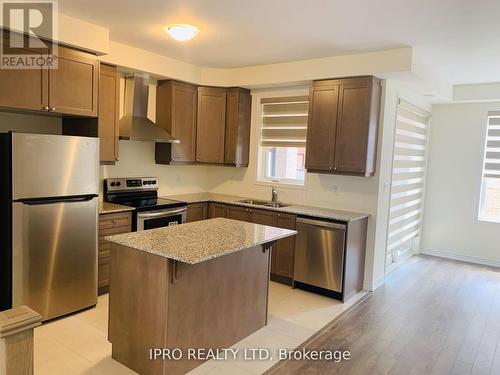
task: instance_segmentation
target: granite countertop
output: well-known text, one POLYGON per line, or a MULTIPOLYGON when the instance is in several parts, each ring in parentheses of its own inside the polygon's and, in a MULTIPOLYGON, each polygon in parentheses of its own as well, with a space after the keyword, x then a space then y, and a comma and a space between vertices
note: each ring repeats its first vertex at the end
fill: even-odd
POLYGON ((189 194, 166 196, 164 198, 181 201, 188 203, 209 202, 223 203, 263 209, 306 216, 343 221, 347 222, 359 220, 370 216, 369 214, 349 211, 325 208, 292 204, 285 207, 276 208, 264 206, 254 205, 238 202, 238 201, 252 198, 214 193, 193 193, 189 194))
POLYGON ((190 264, 195 264, 252 247, 294 235, 297 231, 222 218, 216 218, 173 226, 160 228, 105 237, 108 241, 167 258, 190 264))
POLYGON ((126 206, 113 203, 100 201, 99 204, 99 214, 116 213, 121 212, 132 211, 135 209, 132 207, 126 206))

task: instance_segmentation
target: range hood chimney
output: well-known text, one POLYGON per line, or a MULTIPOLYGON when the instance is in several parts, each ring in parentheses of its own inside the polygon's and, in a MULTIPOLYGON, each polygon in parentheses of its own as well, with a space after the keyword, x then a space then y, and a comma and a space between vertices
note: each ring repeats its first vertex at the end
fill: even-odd
POLYGON ((134 76, 125 78, 124 113, 123 117, 119 120, 120 132, 120 139, 136 141, 150 141, 164 143, 180 143, 180 141, 174 138, 168 133, 157 125, 147 117, 149 89, 149 78, 142 76, 136 75, 134 76))

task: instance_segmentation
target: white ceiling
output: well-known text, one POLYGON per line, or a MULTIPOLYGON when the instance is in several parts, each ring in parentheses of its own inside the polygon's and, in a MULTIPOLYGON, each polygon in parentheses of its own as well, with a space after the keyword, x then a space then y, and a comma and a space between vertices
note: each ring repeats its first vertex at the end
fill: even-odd
POLYGON ((84 0, 59 0, 59 8, 62 13, 109 28, 112 40, 205 67, 228 68, 306 59, 399 47, 413 47, 416 55, 427 62, 440 79, 452 83, 500 82, 500 23, 497 18, 500 13, 500 0, 260 0, 84 0), (173 40, 163 31, 163 26, 172 23, 192 23, 200 28, 200 35, 188 43, 180 43, 173 40))

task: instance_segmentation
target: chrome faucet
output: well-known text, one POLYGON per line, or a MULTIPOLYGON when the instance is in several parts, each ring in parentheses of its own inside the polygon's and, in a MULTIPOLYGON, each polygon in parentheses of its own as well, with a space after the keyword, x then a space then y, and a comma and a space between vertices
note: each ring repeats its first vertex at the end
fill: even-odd
POLYGON ((272 202, 274 203, 278 203, 278 193, 275 187, 273 185, 272 190, 272 202))

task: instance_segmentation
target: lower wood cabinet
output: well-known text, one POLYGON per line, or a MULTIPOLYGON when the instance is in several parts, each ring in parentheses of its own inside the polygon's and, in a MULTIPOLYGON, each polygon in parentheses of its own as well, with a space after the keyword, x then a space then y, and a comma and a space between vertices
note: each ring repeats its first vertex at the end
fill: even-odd
MULTIPOLYGON (((295 236, 291 236, 277 241, 277 244, 273 252, 275 256, 274 262, 275 266, 274 273, 280 276, 293 279, 294 260, 295 248, 295 236)), ((296 229, 296 215, 281 213, 277 213, 277 227, 294 230, 296 229)))
POLYGON ((99 236, 98 251, 98 295, 109 292, 110 264, 111 259, 110 256, 110 243, 103 239, 107 236, 131 232, 131 212, 121 212, 119 213, 105 213, 99 215, 99 231, 98 238, 99 236))
POLYGON ((240 206, 226 205, 226 218, 231 219, 250 222, 251 220, 251 209, 249 208, 244 207, 240 206))
POLYGON ((202 203, 192 203, 188 204, 187 209, 187 222, 193 222, 207 219, 208 217, 208 203, 204 202, 200 202, 202 203))
MULTIPOLYGON (((271 210, 250 208, 246 207, 227 204, 213 203, 209 203, 209 218, 224 217, 231 219, 278 227, 288 229, 295 229, 296 223, 296 215, 278 212, 271 210)), ((271 264, 271 280, 291 285, 293 275, 295 244, 295 235, 284 239, 278 240, 273 248, 271 264)))
POLYGON ((223 204, 211 202, 209 204, 208 210, 209 218, 227 217, 226 216, 226 206, 223 204))

